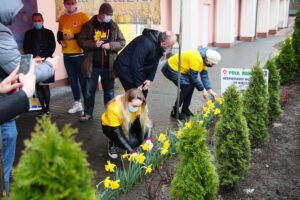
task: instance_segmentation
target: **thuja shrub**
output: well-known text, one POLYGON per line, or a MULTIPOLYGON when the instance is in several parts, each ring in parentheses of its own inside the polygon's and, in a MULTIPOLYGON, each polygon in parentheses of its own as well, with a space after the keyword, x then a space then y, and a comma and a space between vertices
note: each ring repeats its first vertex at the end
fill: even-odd
POLYGON ((223 103, 221 109, 221 114, 220 118, 215 127, 214 132, 216 139, 216 146, 215 146, 217 158, 217 170, 219 177, 221 187, 228 189, 232 188, 240 177, 248 172, 250 157, 250 149, 249 132, 246 121, 245 117, 243 115, 242 101, 239 93, 236 87, 233 85, 228 88, 223 95, 223 103))
POLYGON ((292 46, 292 37, 287 37, 281 45, 281 49, 278 55, 275 59, 276 66, 280 69, 281 83, 281 85, 285 85, 290 83, 295 80, 296 77, 297 67, 298 69, 295 54, 295 52, 292 46))
POLYGON ((269 122, 272 123, 279 117, 282 112, 282 110, 280 104, 280 75, 276 65, 274 61, 274 59, 269 59, 266 64, 265 67, 265 68, 269 70, 268 90, 269 99, 268 102, 268 110, 269 122))
POLYGON ((300 66, 300 9, 298 9, 295 21, 294 31, 292 35, 292 45, 295 52, 295 54, 298 70, 300 66))
POLYGON ((69 126, 65 126, 60 132, 55 125, 51 123, 50 119, 43 117, 38 123, 30 141, 29 140, 25 141, 25 149, 19 163, 14 172, 14 181, 12 185, 12 194, 10 199, 15 200, 22 200, 26 199, 37 200, 63 200, 67 199, 78 200, 92 200, 96 199, 95 188, 92 183, 93 172, 88 167, 89 165, 86 159, 86 154, 80 149, 80 144, 75 142, 72 136, 76 131, 69 126))
POLYGON ((249 130, 249 138, 251 143, 251 147, 254 148, 260 144, 265 142, 268 140, 269 136, 267 129, 268 121, 268 96, 267 92, 266 83, 264 79, 263 71, 260 66, 259 62, 257 62, 252 69, 251 78, 249 84, 244 93, 243 98, 243 106, 244 108, 243 113, 246 119, 249 130))
POLYGON ((215 168, 212 163, 212 158, 210 154, 206 144, 207 138, 207 132, 205 128, 201 125, 198 124, 200 123, 195 121, 193 122, 187 122, 185 126, 180 135, 179 140, 176 145, 180 160, 179 164, 176 167, 176 172, 174 177, 171 183, 170 194, 173 197, 171 198, 180 200, 184 199, 195 200, 211 200, 216 199, 216 195, 218 190, 218 177, 215 168))

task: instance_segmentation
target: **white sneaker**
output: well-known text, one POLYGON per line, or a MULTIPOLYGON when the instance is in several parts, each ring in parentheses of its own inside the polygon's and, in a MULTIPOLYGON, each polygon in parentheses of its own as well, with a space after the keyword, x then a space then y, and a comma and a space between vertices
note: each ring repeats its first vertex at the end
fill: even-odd
POLYGON ((77 101, 75 101, 72 106, 68 111, 69 114, 73 114, 77 112, 81 112, 83 110, 81 102, 77 101))

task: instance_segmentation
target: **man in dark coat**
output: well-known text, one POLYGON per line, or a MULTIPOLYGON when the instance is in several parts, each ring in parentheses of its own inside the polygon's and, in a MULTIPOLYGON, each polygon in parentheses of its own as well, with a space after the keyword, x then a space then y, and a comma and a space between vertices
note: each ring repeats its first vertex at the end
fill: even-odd
POLYGON ((171 31, 161 32, 156 30, 148 29, 144 29, 143 33, 128 44, 124 49, 118 56, 114 66, 121 83, 123 87, 126 91, 132 88, 138 88, 144 91, 145 96, 146 95, 151 82, 154 80, 155 75, 160 58, 163 56, 164 52, 170 48, 174 45, 176 41, 176 37, 171 31))

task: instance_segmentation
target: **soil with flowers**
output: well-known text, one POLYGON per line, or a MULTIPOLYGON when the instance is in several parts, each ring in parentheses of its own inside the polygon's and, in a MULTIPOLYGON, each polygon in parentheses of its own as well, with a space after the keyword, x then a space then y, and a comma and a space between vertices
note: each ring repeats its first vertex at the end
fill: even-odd
MULTIPOLYGON (((300 199, 300 79, 297 83, 284 89, 287 93, 284 100, 284 111, 280 119, 269 128, 270 140, 266 145, 252 150, 250 167, 248 175, 239 181, 234 190, 228 191, 219 191, 218 200, 249 199, 270 199, 275 200, 279 199, 296 200, 300 199)), ((135 187, 132 191, 120 198, 122 200, 142 200, 146 199, 165 200, 170 199, 168 193, 170 182, 174 173, 176 164, 178 163, 178 157, 175 156, 170 158, 165 162, 151 175, 146 177, 146 179, 135 187)), ((213 147, 213 135, 209 142, 209 146, 213 147)), ((212 135, 212 128, 210 128, 210 135, 212 135)))

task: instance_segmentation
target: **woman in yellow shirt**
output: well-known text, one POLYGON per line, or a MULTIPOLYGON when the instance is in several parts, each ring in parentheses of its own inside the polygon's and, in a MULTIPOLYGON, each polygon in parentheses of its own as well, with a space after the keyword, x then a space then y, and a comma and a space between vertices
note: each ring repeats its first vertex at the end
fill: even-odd
POLYGON ((152 134, 151 129, 151 122, 148 115, 148 107, 146 103, 146 100, 141 90, 137 89, 129 89, 126 93, 122 95, 118 95, 107 104, 105 112, 101 115, 101 123, 104 134, 109 138, 108 151, 109 156, 114 159, 118 157, 115 147, 120 147, 126 150, 131 153, 135 153, 135 148, 139 147, 144 141, 152 148, 153 146, 151 139, 152 134))
MULTIPOLYGON (((206 100, 209 92, 216 99, 217 95, 212 89, 211 84, 208 77, 207 69, 218 63, 221 59, 221 55, 217 51, 205 48, 200 48, 197 50, 188 50, 183 52, 181 56, 181 69, 180 90, 179 107, 183 106, 182 107, 179 117, 179 119, 184 119, 182 117, 194 115, 189 109, 194 89, 195 88, 203 93, 203 96, 206 100), (200 79, 198 78, 198 74, 200 74, 200 79)), ((162 73, 171 81, 177 86, 178 78, 178 63, 179 58, 178 53, 168 59, 167 63, 162 67, 162 73)), ((175 118, 176 114, 177 100, 176 100, 171 113, 171 117, 175 118)))

